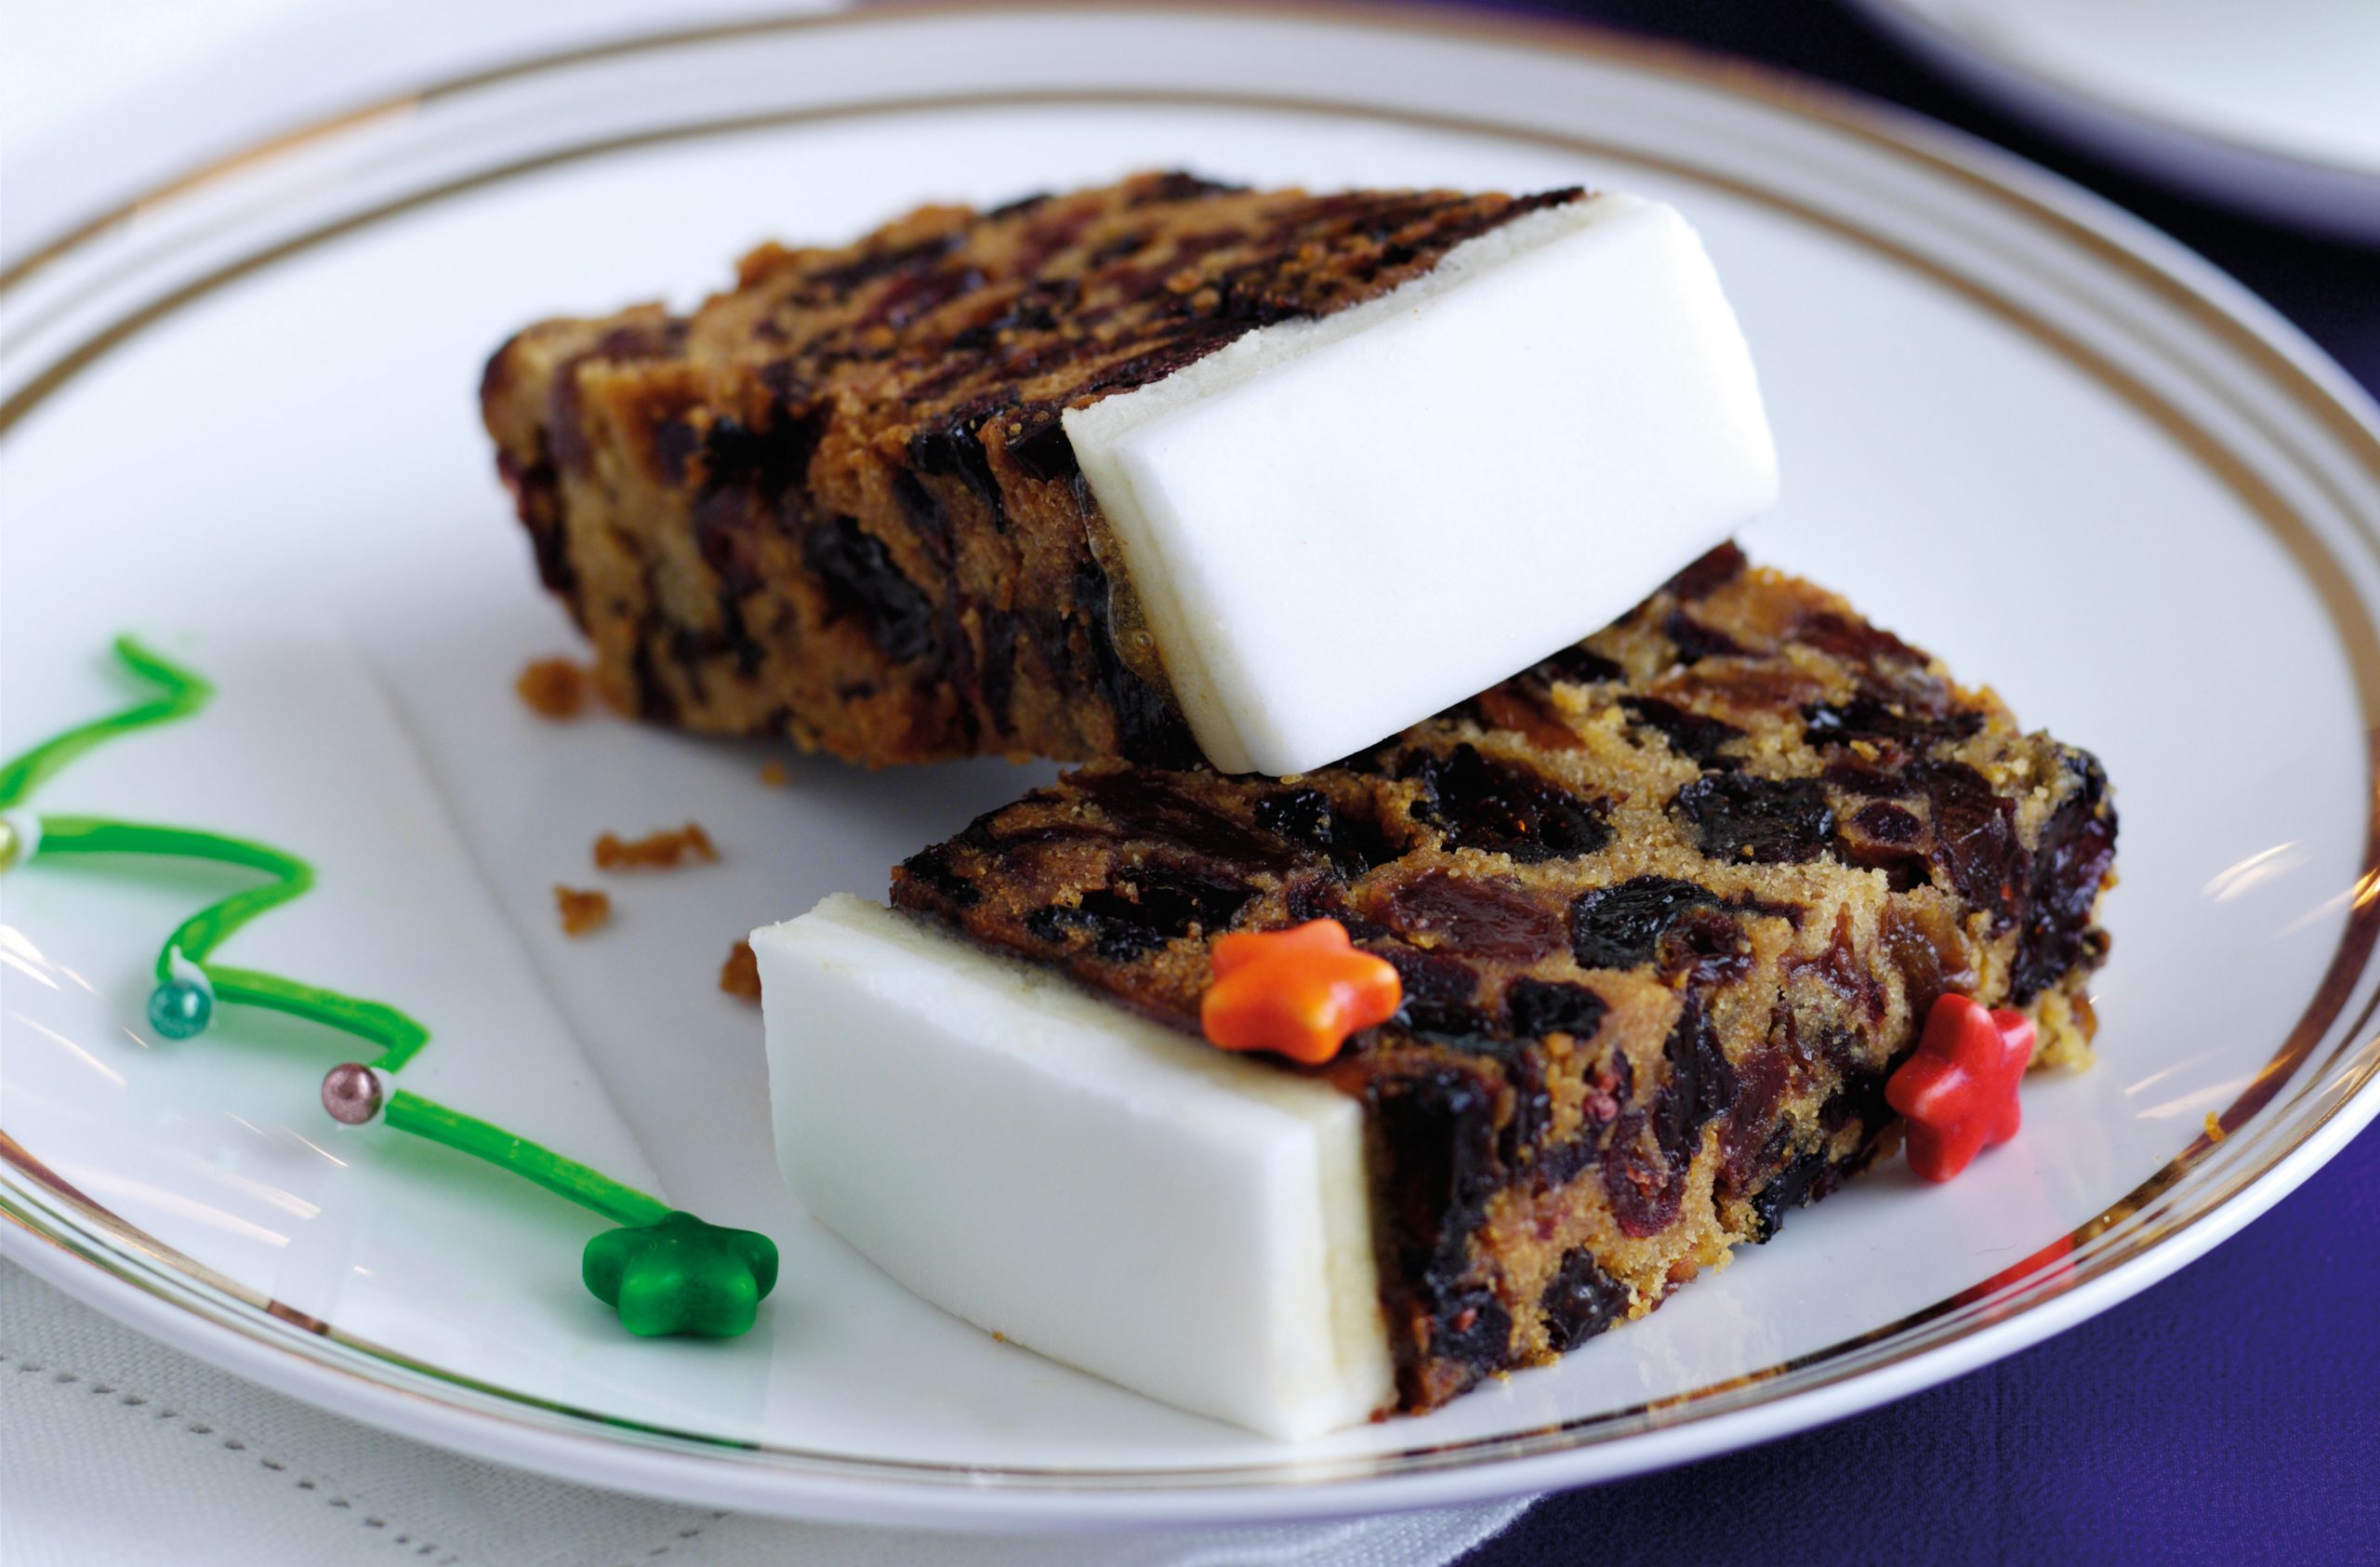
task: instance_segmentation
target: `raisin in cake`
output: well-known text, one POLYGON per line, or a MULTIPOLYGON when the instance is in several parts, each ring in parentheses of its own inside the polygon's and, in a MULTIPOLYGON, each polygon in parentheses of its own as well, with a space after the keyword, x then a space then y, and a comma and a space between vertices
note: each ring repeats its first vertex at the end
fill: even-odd
POLYGON ((1775 461, 1747 350, 1696 235, 1669 207, 1619 194, 1252 191, 1168 174, 994 208, 925 207, 842 249, 762 247, 744 259, 735 287, 681 317, 657 307, 530 326, 495 354, 482 385, 483 414, 543 576, 591 638, 606 694, 649 717, 710 732, 773 736, 875 764, 991 752, 1300 771, 1375 741, 1606 623, 1772 498, 1775 461), (1444 548, 1455 517, 1470 548, 1444 548))
MULTIPOLYGON (((1883 1084, 1947 989, 2033 1016, 2046 1063, 2087 1060, 2086 979, 2108 950, 2094 911, 2111 873, 2116 819, 2093 757, 2017 725, 1994 696, 1955 685, 1937 663, 1810 584, 1745 564, 1730 546, 1704 558, 1614 627, 1378 747, 1303 776, 1270 780, 1102 763, 1067 776, 910 858, 893 877, 892 912, 854 903, 758 934, 785 1159, 813 1209, 928 1296, 1051 1354, 1183 1403, 1291 1434, 1360 1416, 1362 1401, 1426 1411, 1496 1373, 1543 1361, 1634 1315, 1872 1161, 1893 1130, 1883 1084), (1068 1257, 1141 1240, 1137 1205, 1181 1200, 1132 1153, 1067 1165, 1024 1204, 1007 1184, 1024 1161, 1069 1157, 1062 1119, 1029 1150, 998 1140, 1102 1069, 1038 1019, 1104 1013, 1133 1062, 1187 1050, 1183 1107, 1234 1072, 1291 1083, 1361 1112, 1355 1133, 1301 1100, 1296 1158, 1234 1213, 1223 1192, 1249 1153, 1176 1148, 1194 1139, 1135 1086, 1083 1116, 1133 1121, 1150 1168, 1172 1159, 1224 1211, 1164 1221, 1276 1226, 1309 1207, 1310 1266, 1295 1275, 1278 1237, 1198 1263, 1209 1287, 1167 1278, 1157 1300, 1128 1300, 1131 1281, 1068 1257), (1317 1069, 1220 1053, 1195 1039, 1216 936, 1333 918, 1403 976, 1404 1009, 1317 1069), (904 1085, 948 1071, 972 1083, 973 1041, 1010 1038, 1033 1090, 974 1086, 942 1131, 891 1134, 859 1098, 869 1074, 941 1027, 914 976, 855 1006, 881 943, 814 939, 853 910, 933 962, 999 969, 941 1056, 903 1057, 904 1085), (1346 1378, 1321 1400, 1279 1375, 1224 1398, 1229 1354, 1175 1360, 1177 1335, 1219 1295, 1274 1303, 1245 1353, 1293 1328, 1346 1378), (1051 1234, 1063 1249, 1035 1265, 1071 1302, 1040 1315, 1030 1294, 980 1309, 982 1281, 946 1255, 904 1267, 902 1241, 947 1222, 990 1248, 984 1277, 1051 1234), (1376 1289, 1384 1344, 1369 1358, 1343 1321, 1349 1287, 1376 1289), (1365 1221, 1348 1219, 1329 1170, 1355 1159, 1367 1168, 1365 1221), (943 1135, 981 1140, 959 1166, 938 1167, 943 1135), (1358 1222, 1368 1222, 1370 1270, 1344 1255, 1358 1222), (866 1147, 824 1125, 859 1119, 866 1147)), ((1291 1122, 1277 1119, 1258 1145, 1272 1161, 1291 1122)), ((1161 1236, 1131 1275, 1162 1273, 1161 1236)))

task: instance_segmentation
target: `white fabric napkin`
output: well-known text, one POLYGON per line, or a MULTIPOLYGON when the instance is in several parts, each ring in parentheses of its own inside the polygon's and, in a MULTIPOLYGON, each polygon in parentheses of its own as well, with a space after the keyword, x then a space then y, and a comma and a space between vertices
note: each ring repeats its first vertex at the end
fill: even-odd
POLYGON ((513 1471, 397 1438, 264 1390, 134 1333, 12 1266, 0 1262, 0 1559, 12 1567, 316 1567, 319 1563, 416 1560, 439 1567, 619 1567, 657 1562, 666 1567, 888 1567, 893 1563, 960 1567, 1437 1567, 1500 1531, 1527 1505, 1522 1501, 1324 1524, 1191 1533, 995 1536, 871 1530, 773 1521, 625 1496, 513 1471))

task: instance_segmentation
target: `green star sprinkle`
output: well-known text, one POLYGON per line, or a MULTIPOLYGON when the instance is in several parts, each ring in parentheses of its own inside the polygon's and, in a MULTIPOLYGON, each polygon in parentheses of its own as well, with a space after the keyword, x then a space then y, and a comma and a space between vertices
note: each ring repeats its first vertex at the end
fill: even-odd
POLYGON ((641 1337, 677 1335, 720 1337, 739 1336, 754 1324, 759 1301, 770 1294, 778 1277, 778 1253, 774 1242, 757 1232, 713 1226, 688 1213, 675 1210, 653 1224, 615 1228, 591 1238, 585 1248, 582 1271, 585 1284, 599 1300, 616 1308, 623 1325, 641 1337))

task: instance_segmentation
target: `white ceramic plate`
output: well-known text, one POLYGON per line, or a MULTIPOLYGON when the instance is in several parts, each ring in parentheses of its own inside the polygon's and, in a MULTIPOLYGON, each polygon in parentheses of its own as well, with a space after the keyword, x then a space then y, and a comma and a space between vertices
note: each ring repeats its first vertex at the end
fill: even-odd
POLYGON ((2364 0, 1856 0, 1867 14, 1940 68, 2012 110, 2149 178, 2254 214, 2337 236, 2380 245, 2380 7, 2364 0))
POLYGON ((322 888, 239 935, 226 958, 393 999, 438 1030, 418 1067, 458 1107, 630 1162, 622 1120, 678 1202, 783 1242, 785 1279, 756 1333, 730 1343, 631 1343, 574 1281, 585 1215, 452 1158, 328 1126, 312 1094, 347 1042, 244 1012, 186 1044, 153 1038, 139 1010, 156 942, 220 881, 134 865, 103 873, 40 861, 0 877, 7 998, 0 1023, 0 1245, 63 1287, 201 1355, 357 1418, 575 1479, 734 1507, 834 1518, 1000 1525, 1281 1518, 1444 1502, 1632 1473, 1834 1418, 2009 1353, 2142 1287, 2213 1244, 2295 1184, 2375 1112, 2369 734, 2380 713, 2380 449, 2369 406, 2283 324, 2190 257, 2069 188, 1933 130, 1756 74, 1579 33, 1475 20, 1072 8, 890 12, 653 41, 492 73, 359 115, 174 189, 18 269, 5 293, 3 752, 121 700, 100 649, 118 629, 144 631, 220 679, 216 710, 90 754, 46 787, 37 808, 155 817, 283 840, 316 859, 322 888), (513 698, 513 671, 572 639, 536 588, 474 420, 473 378, 492 344, 534 315, 701 291, 760 235, 841 236, 927 196, 993 200, 1153 164, 1265 180, 1627 185, 1678 203, 1707 235, 1756 348, 1787 463, 1789 499, 1748 544, 1834 586, 2107 763, 2124 817, 2098 1069, 2030 1085, 2025 1136, 1939 1189, 1884 1169, 1627 1330, 1434 1414, 1289 1449, 1157 1406, 991 1340, 906 1296, 799 1212, 771 1164, 757 1016, 712 986, 729 941, 838 887, 880 892, 889 863, 1038 776, 998 763, 878 775, 797 760, 790 788, 760 785, 765 752, 600 720, 549 725, 513 698), (621 915, 595 938, 560 937, 548 887, 591 881, 589 839, 692 817, 723 844, 721 865, 612 883, 621 915))

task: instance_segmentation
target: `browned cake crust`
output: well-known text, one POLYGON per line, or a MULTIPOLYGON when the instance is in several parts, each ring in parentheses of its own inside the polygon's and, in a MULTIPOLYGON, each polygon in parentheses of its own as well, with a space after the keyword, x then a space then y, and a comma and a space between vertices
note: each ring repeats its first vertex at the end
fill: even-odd
POLYGON ((1334 313, 1427 272, 1453 246, 1580 191, 1518 198, 1436 192, 1250 192, 1172 173, 996 208, 925 207, 843 249, 759 248, 742 261, 737 286, 681 318, 651 305, 601 320, 556 320, 527 328, 496 352, 483 380, 483 413, 544 578, 594 643, 603 689, 623 709, 703 731, 773 736, 873 764, 986 752, 1181 763, 1197 756, 1128 603, 1113 604, 1101 518, 1058 421, 1062 410, 1162 378, 1263 324, 1334 313))
POLYGON ((1882 1086, 1945 989, 2033 1014, 2046 1062, 2085 1061, 2092 1019, 2082 986, 2108 950, 2093 912, 2111 870, 2116 822, 2100 766, 2086 753, 2017 728, 1996 697, 1955 686, 1938 665, 1808 583, 1745 564, 1730 546, 1705 559, 1618 625, 1466 704, 1330 769, 1280 780, 1097 764, 986 816, 896 872, 892 901, 951 924, 985 947, 1056 966, 1158 1020, 1194 1031, 1215 935, 1334 916, 1404 976, 1404 1010, 1316 1071, 1368 1107, 1383 1288, 1404 1408, 1429 1409, 1494 1372, 1544 1361, 1661 1298, 1876 1157, 1892 1124, 1882 1086))

